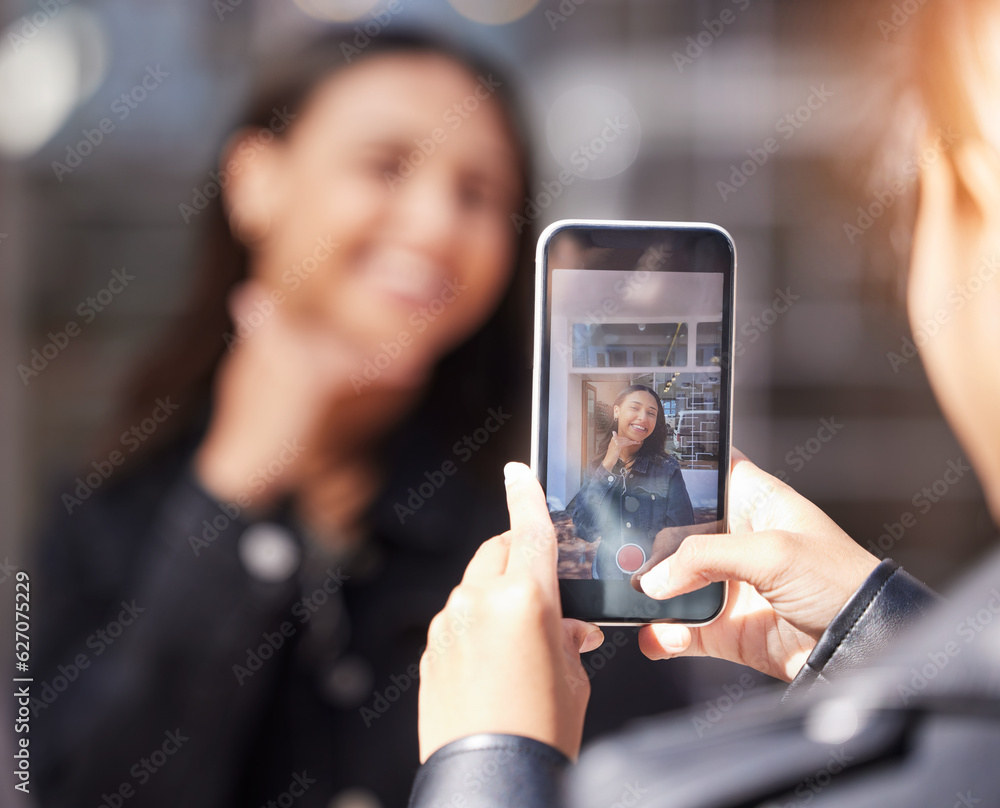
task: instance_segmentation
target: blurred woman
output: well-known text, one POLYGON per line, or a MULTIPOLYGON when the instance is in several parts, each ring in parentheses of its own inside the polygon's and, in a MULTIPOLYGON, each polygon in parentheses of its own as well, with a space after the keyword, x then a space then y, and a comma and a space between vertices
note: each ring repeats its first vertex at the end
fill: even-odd
POLYGON ((694 514, 678 461, 665 451, 667 428, 662 404, 653 390, 645 385, 635 384, 623 389, 614 400, 611 425, 600 442, 587 479, 568 508, 581 539, 599 542, 594 558, 593 575, 595 579, 626 578, 641 568, 651 556, 654 538, 662 528, 693 524, 694 514))
MULTIPOLYGON (((523 464, 506 467, 511 531, 482 545, 444 611, 434 619, 421 669, 421 749, 426 762, 417 779, 412 806, 430 806, 445 797, 467 806, 509 804, 522 806, 719 805, 927 806, 984 804, 1000 792, 1000 691, 1000 556, 994 555, 969 575, 947 605, 890 559, 876 559, 793 489, 736 455, 730 484, 730 534, 690 536, 672 556, 641 576, 641 588, 652 598, 669 598, 717 581, 730 580, 729 600, 721 617, 707 626, 649 625, 639 634, 644 652, 653 659, 708 655, 735 661, 791 682, 781 706, 772 692, 748 694, 744 679, 725 687, 716 702, 675 722, 651 723, 588 751, 574 770, 588 697, 579 654, 601 643, 601 631, 583 622, 561 620, 552 536, 542 490, 523 464), (502 765, 505 775, 474 791, 462 785, 468 772, 502 765), (441 641, 457 614, 472 615, 476 625, 446 648, 441 641)), ((1000 367, 997 363, 1000 253, 1000 6, 992 0, 928 0, 906 18, 904 72, 926 113, 918 138, 931 143, 940 127, 953 127, 961 136, 945 156, 923 165, 907 300, 911 324, 948 322, 920 348, 932 387, 983 484, 994 519, 1000 520, 1000 367)))
POLYGON ((482 465, 523 446, 522 396, 530 360, 525 340, 530 271, 511 221, 525 190, 526 155, 506 80, 465 53, 421 39, 383 34, 348 65, 334 36, 287 60, 222 150, 219 175, 181 213, 211 229, 192 304, 131 384, 129 407, 98 458, 115 449, 129 460, 86 499, 72 494, 39 550, 39 653, 32 745, 42 805, 254 806, 291 794, 300 806, 327 806, 337 794, 370 805, 403 805, 415 761, 416 667, 428 623, 472 551, 466 531, 496 531, 504 520, 502 505, 482 482, 482 465), (154 422, 140 446, 130 427, 154 422))

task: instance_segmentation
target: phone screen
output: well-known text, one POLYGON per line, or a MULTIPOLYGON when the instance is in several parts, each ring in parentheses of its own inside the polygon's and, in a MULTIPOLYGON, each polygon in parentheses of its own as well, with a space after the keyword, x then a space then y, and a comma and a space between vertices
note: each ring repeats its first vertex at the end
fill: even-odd
POLYGON ((730 448, 732 380, 732 323, 736 253, 730 236, 714 225, 574 221, 550 225, 539 241, 536 334, 533 466, 545 490, 559 545, 558 569, 565 615, 599 623, 708 622, 723 609, 726 584, 719 583, 666 601, 653 600, 639 590, 635 577, 674 552, 686 535, 724 531, 730 448))

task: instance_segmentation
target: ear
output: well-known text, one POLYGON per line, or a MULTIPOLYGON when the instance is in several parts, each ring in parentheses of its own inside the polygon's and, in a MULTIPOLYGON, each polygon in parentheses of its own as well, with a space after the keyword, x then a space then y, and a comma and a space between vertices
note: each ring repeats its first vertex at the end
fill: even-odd
POLYGON ((955 146, 952 160, 956 174, 961 186, 978 210, 979 217, 986 222, 996 221, 1000 213, 1000 155, 993 145, 979 138, 966 137, 955 146))
MULTIPOLYGON (((946 302, 951 320, 971 323, 972 312, 980 307, 993 308, 986 321, 1000 333, 1000 322, 996 321, 994 295, 1000 304, 1000 292, 993 283, 975 295, 976 306, 963 295, 971 283, 980 284, 984 277, 974 281, 972 275, 982 272, 985 260, 997 251, 996 233, 1000 231, 1000 192, 990 187, 990 172, 1000 168, 991 165, 992 157, 979 149, 987 144, 975 145, 971 143, 957 145, 950 158, 927 162, 920 170, 920 194, 914 232, 908 281, 907 304, 911 325, 915 329, 946 302), (961 317, 953 317, 957 310, 952 296, 959 293, 962 311, 961 317)), ((936 350, 929 345, 923 354, 936 350)))
POLYGON ((277 137, 265 142, 258 128, 245 128, 235 133, 227 142, 223 150, 222 169, 230 178, 223 191, 223 202, 232 233, 248 247, 257 246, 267 238, 272 228, 272 223, 283 200, 284 185, 280 168, 283 145, 277 137))
MULTIPOLYGON (((915 228, 910 277, 914 279, 921 270, 949 277, 955 283, 963 282, 981 259, 980 253, 1000 225, 1000 158, 990 144, 974 137, 965 137, 953 145, 947 158, 928 162, 921 167, 920 178, 921 190, 915 228), (919 259, 923 255, 950 256, 947 267, 924 266, 919 259)), ((923 145, 930 147, 933 142, 933 135, 924 136, 923 145)))

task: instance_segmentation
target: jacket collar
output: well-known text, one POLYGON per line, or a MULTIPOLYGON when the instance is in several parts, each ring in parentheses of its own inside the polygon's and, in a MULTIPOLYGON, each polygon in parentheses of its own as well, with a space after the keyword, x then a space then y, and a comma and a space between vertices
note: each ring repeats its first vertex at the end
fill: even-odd
MULTIPOLYGON (((655 455, 646 455, 637 457, 632 467, 631 471, 643 474, 648 473, 650 463, 659 458, 655 455)), ((622 463, 621 458, 618 463, 622 463)))

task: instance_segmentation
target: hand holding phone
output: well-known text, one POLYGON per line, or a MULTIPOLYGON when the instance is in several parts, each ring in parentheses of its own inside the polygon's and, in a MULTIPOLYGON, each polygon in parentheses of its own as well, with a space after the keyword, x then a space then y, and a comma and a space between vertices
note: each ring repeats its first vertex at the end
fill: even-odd
POLYGON ((822 633, 879 562, 810 501, 733 450, 729 493, 730 533, 706 531, 706 535, 693 536, 680 553, 642 579, 642 589, 657 598, 672 597, 704 585, 704 581, 729 581, 730 592, 722 615, 709 625, 694 627, 661 623, 644 627, 639 633, 640 649, 653 660, 683 656, 711 656, 743 664, 787 682, 798 673, 822 633))
POLYGON ((419 730, 421 762, 447 742, 478 733, 501 733, 526 736, 550 744, 572 759, 578 756, 591 683, 579 654, 597 649, 605 640, 601 631, 583 622, 561 618, 555 563, 555 541, 542 491, 529 469, 520 463, 509 463, 504 471, 511 530, 483 543, 470 562, 461 582, 430 626, 427 646, 420 663, 419 730))
POLYGON ((565 615, 601 624, 665 622, 706 623, 722 612, 726 586, 721 582, 662 602, 643 594, 636 576, 676 549, 686 534, 725 530, 730 437, 735 249, 729 236, 715 225, 644 222, 565 221, 552 224, 541 236, 538 249, 532 463, 545 491, 559 543, 560 588, 565 615))

